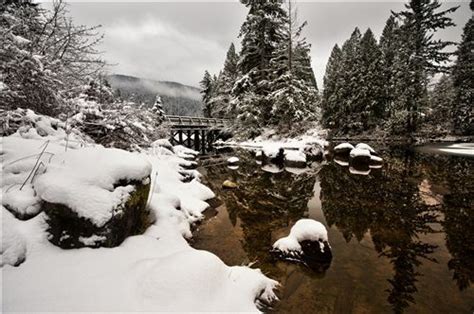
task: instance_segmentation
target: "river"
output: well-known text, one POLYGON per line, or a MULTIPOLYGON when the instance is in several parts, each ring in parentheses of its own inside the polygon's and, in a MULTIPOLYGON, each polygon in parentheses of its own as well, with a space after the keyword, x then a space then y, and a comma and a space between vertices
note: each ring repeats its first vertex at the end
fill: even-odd
POLYGON ((314 163, 303 172, 296 169, 281 169, 277 173, 264 171, 249 151, 239 150, 227 152, 225 156, 238 156, 241 161, 238 169, 230 169, 220 158, 209 159, 206 167, 201 167, 205 182, 217 195, 212 208, 206 212, 207 218, 196 230, 193 247, 213 252, 229 265, 246 265, 250 263, 281 284, 278 294, 280 301, 263 310, 268 312, 303 313, 473 313, 474 306, 474 160, 471 156, 444 151, 442 145, 416 148, 398 146, 386 147, 374 145, 384 161, 382 168, 365 171, 354 171, 340 161, 336 162, 330 157, 322 163, 314 163), (291 227, 297 220, 304 217, 316 219, 327 227, 333 258, 331 262, 311 268, 298 264, 276 260, 269 254, 272 244, 279 238, 288 234, 291 227), (222 189, 222 182, 229 179, 238 184, 236 189, 222 189))

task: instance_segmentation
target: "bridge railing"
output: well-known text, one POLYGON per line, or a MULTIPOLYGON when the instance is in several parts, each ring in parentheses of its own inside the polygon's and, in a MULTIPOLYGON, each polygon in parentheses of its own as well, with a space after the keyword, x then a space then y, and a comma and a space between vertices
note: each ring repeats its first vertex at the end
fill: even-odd
POLYGON ((208 118, 202 117, 182 116, 170 115, 166 115, 165 118, 168 122, 175 126, 204 126, 208 127, 217 126, 224 126, 228 124, 228 119, 208 118))

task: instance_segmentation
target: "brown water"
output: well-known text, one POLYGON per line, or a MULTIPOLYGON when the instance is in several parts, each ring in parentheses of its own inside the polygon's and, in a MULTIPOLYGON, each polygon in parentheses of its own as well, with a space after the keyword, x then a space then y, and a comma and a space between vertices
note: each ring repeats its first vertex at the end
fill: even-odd
POLYGON ((385 161, 382 169, 371 169, 369 175, 350 174, 349 168, 330 160, 321 164, 313 164, 307 172, 296 175, 285 170, 279 173, 264 173, 249 152, 240 151, 230 154, 239 156, 242 162, 237 170, 232 170, 223 165, 211 166, 202 169, 206 182, 217 194, 216 207, 207 213, 209 217, 195 232, 194 247, 211 251, 229 265, 239 265, 254 262, 252 267, 261 269, 268 276, 280 282, 279 301, 265 311, 304 313, 384 313, 388 312, 429 313, 474 313, 474 158, 439 154, 434 150, 377 147, 385 161), (333 257, 330 264, 312 270, 299 264, 274 260, 269 252, 273 243, 279 238, 288 234, 291 227, 297 220, 304 217, 316 219, 327 226, 333 257), (221 184, 229 178, 240 186, 233 190, 223 190, 221 184))

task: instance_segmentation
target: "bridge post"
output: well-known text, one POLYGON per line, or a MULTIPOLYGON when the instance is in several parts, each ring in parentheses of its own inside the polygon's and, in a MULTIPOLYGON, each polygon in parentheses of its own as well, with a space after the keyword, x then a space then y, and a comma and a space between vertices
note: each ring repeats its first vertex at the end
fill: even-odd
POLYGON ((206 141, 206 132, 203 128, 203 130, 201 130, 201 149, 202 153, 205 153, 207 148, 206 141))
POLYGON ((183 138, 183 131, 181 130, 177 131, 179 132, 178 135, 179 139, 179 143, 180 145, 184 145, 183 138))
POLYGON ((191 148, 191 130, 187 130, 187 147, 190 148, 191 148))
POLYGON ((197 151, 201 150, 200 149, 200 141, 199 130, 195 130, 194 133, 194 144, 195 148, 193 148, 197 151))

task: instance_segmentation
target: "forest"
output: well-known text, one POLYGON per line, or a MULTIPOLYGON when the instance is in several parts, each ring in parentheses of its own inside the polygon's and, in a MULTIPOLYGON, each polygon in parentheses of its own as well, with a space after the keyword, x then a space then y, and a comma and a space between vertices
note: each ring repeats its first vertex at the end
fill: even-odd
MULTIPOLYGON (((311 64, 310 53, 311 46, 303 35, 305 27, 312 27, 306 22, 299 23, 295 3, 279 1, 241 1, 250 10, 240 30, 241 48, 237 53, 234 44, 230 45, 223 68, 216 76, 206 71, 201 83, 205 116, 236 119, 235 129, 237 133, 249 137, 257 136, 266 128, 273 128, 284 134, 300 134, 317 123, 328 129, 332 137, 364 136, 370 138, 416 138, 431 139, 449 136, 472 136, 474 132, 474 115, 472 107, 473 87, 473 17, 466 23, 460 43, 444 41, 436 37, 438 31, 454 26, 450 15, 459 8, 442 5, 439 1, 409 1, 402 12, 390 12, 383 31, 378 40, 370 28, 362 32, 356 27, 350 37, 341 46, 335 45, 327 62, 323 89, 318 89, 311 64)), ((469 6, 474 9, 473 1, 469 6)))

